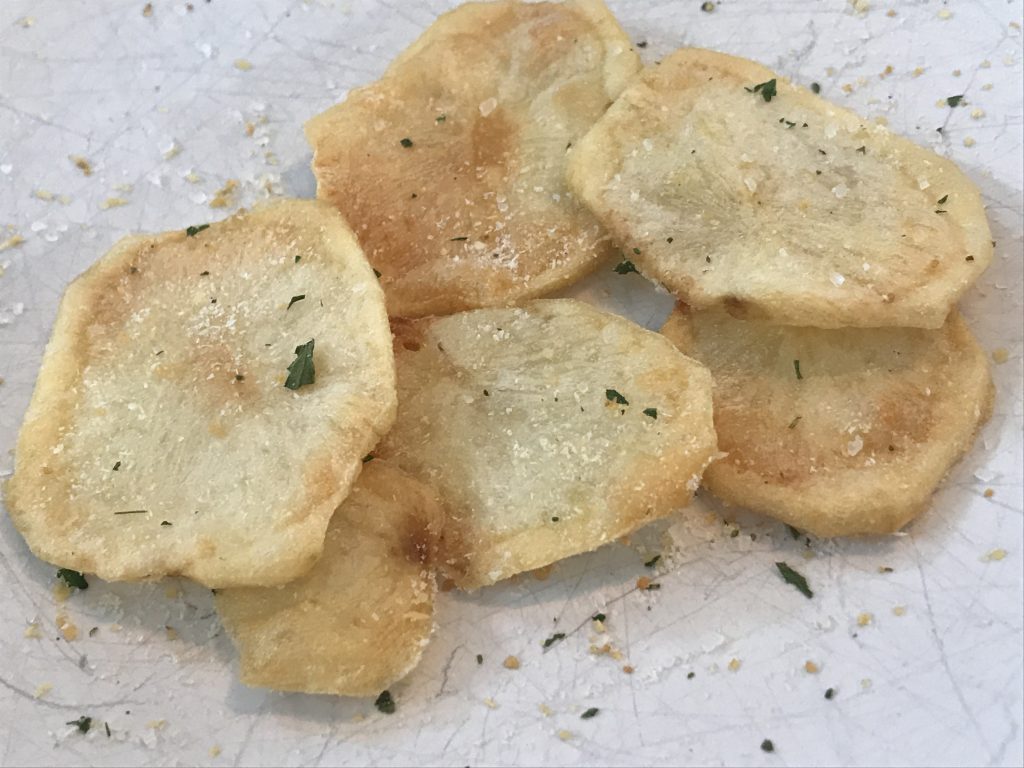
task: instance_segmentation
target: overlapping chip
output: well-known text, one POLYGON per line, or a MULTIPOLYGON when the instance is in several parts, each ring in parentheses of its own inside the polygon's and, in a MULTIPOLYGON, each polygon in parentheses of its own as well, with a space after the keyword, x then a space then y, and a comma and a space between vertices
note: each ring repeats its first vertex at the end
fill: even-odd
POLYGON ((627 320, 573 300, 536 300, 518 309, 483 309, 441 318, 397 322, 395 329, 400 406, 398 420, 377 453, 436 487, 448 514, 440 556, 441 565, 460 588, 472 589, 598 547, 686 505, 698 484, 702 470, 717 452, 711 414, 711 380, 706 368, 679 353, 667 340, 627 320))
POLYGON ((706 50, 682 49, 641 74, 571 152, 569 185, 595 212, 643 274, 659 282, 694 308, 724 308, 736 317, 826 328, 897 326, 940 328, 953 305, 992 260, 991 236, 978 190, 953 163, 795 85, 754 62, 706 50))
POLYGON ((732 318, 722 311, 690 312, 677 308, 661 331, 683 351, 710 367, 714 380, 715 424, 721 449, 728 455, 707 468, 703 485, 725 501, 758 511, 820 536, 890 533, 899 530, 928 507, 933 491, 956 460, 972 445, 976 432, 991 414, 994 392, 987 359, 957 312, 939 329, 821 329, 775 326, 732 318))
POLYGON ((352 224, 372 264, 380 272, 390 315, 407 317, 447 313, 480 306, 507 305, 557 289, 580 277, 613 249, 594 216, 570 195, 564 180, 566 150, 586 132, 639 69, 639 61, 624 32, 600 0, 531 3, 514 1, 467 3, 439 18, 419 39, 393 62, 381 80, 350 93, 345 101, 309 121, 305 131, 315 151, 313 166, 318 182, 318 196, 339 208, 352 224))
POLYGON ((67 288, 17 446, 16 469, 5 496, 11 517, 35 553, 47 561, 112 580, 143 579, 180 574, 212 587, 280 584, 305 573, 319 555, 329 518, 354 481, 364 456, 390 426, 395 412, 394 366, 383 294, 354 237, 338 213, 322 203, 292 201, 275 204, 210 226, 124 239, 67 288))
POLYGON ((375 695, 406 675, 418 662, 433 630, 433 609, 436 587, 432 561, 443 518, 432 491, 403 473, 378 460, 368 463, 349 495, 334 514, 329 527, 322 557, 308 574, 282 587, 249 587, 217 591, 216 607, 240 654, 241 679, 245 684, 281 690, 359 696, 375 695))

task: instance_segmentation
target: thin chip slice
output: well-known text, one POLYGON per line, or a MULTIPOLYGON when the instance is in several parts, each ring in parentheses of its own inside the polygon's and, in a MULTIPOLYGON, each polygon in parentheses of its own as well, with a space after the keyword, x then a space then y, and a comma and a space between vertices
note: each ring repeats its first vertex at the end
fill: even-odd
POLYGON ((393 356, 382 292, 354 237, 338 213, 320 202, 282 202, 206 227, 125 239, 67 288, 18 442, 15 473, 7 488, 7 509, 34 552, 45 560, 114 581, 182 574, 211 587, 280 584, 305 573, 320 553, 328 520, 357 476, 362 458, 392 423, 396 407, 393 356))
POLYGON ((626 36, 601 0, 571 0, 565 3, 523 2, 467 3, 442 16, 408 49, 395 60, 380 81, 350 93, 345 101, 309 121, 305 131, 315 151, 313 166, 318 182, 318 196, 337 206, 351 222, 372 264, 380 272, 390 315, 410 317, 446 313, 483 306, 507 305, 554 290, 579 278, 612 249, 607 236, 591 213, 569 194, 564 180, 566 148, 585 134, 641 66, 626 36))
POLYGON ((697 309, 723 307, 736 317, 823 328, 903 326, 939 329, 960 296, 988 265, 992 256, 991 235, 978 190, 953 163, 803 89, 754 62, 704 50, 683 49, 639 77, 571 153, 568 182, 621 243, 639 269, 697 309))
POLYGON ((443 518, 434 495, 425 486, 377 459, 369 463, 331 521, 322 557, 307 575, 281 587, 218 590, 216 607, 240 653, 241 680, 248 685, 290 691, 358 696, 375 695, 410 672, 417 664, 432 632, 435 579, 431 564, 443 518))
POLYGON ((627 320, 573 300, 536 300, 519 309, 488 309, 395 324, 400 406, 395 427, 376 452, 437 488, 448 515, 441 550, 441 565, 460 588, 471 589, 599 547, 687 504, 707 463, 717 454, 711 414, 711 380, 706 368, 680 354, 668 341, 627 320))
POLYGON ((753 509, 820 536, 891 533, 898 530, 927 508, 933 491, 956 460, 972 445, 976 432, 991 414, 994 392, 986 357, 956 311, 941 329, 851 329, 829 330, 776 326, 735 319, 720 311, 690 312, 677 308, 662 330, 667 337, 710 368, 715 382, 715 423, 721 448, 728 455, 709 466, 703 484, 724 501, 753 509))

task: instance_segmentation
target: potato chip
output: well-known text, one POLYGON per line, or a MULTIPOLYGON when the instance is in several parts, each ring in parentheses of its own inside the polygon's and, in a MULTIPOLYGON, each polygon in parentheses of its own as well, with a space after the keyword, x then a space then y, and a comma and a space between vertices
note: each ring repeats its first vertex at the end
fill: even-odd
POLYGON ((711 380, 706 368, 678 353, 667 340, 627 320, 573 300, 536 300, 519 309, 482 309, 446 317, 394 323, 400 406, 395 427, 376 452, 437 488, 448 515, 439 560, 456 585, 469 590, 601 546, 687 504, 707 463, 717 454, 711 411, 711 380))
POLYGON ((525 2, 468 3, 442 16, 408 49, 395 60, 380 81, 350 93, 346 100, 309 121, 305 131, 315 151, 313 166, 318 182, 318 196, 338 207, 351 222, 372 264, 380 272, 390 315, 413 317, 494 305, 507 305, 560 288, 585 274, 613 249, 594 216, 568 193, 564 179, 566 149, 591 127, 641 65, 627 38, 601 0, 571 0, 565 3, 525 2))
POLYGON ((411 671, 418 662, 432 632, 435 579, 431 563, 443 518, 432 491, 403 473, 378 460, 368 463, 349 495, 335 513, 328 528, 323 554, 311 571, 296 581, 279 587, 247 587, 217 591, 216 607, 240 654, 241 680, 248 685, 282 690, 357 696, 376 695, 411 671))
POLYGON ((710 367, 714 380, 715 424, 721 449, 728 455, 710 465, 704 476, 704 485, 722 500, 758 511, 819 536, 890 533, 898 530, 927 508, 933 491, 956 460, 971 447, 977 431, 991 414, 994 392, 986 357, 956 311, 939 330, 901 328, 832 330, 779 326, 735 319, 720 311, 690 312, 676 308, 662 332, 682 349, 710 367))
POLYGON ((39 558, 115 581, 181 574, 212 587, 283 584, 307 571, 320 553, 328 521, 359 472, 362 457, 391 425, 395 410, 394 365, 383 295, 368 263, 340 215, 322 203, 292 201, 280 203, 212 225, 169 233, 126 238, 67 288, 17 446, 16 467, 6 499, 13 520, 39 558))
POLYGON ((960 296, 991 262, 991 236, 978 190, 953 163, 792 84, 757 63, 709 51, 684 48, 638 78, 570 154, 569 185, 595 211, 642 272, 697 309, 721 307, 736 317, 823 328, 901 326, 939 328, 960 296))

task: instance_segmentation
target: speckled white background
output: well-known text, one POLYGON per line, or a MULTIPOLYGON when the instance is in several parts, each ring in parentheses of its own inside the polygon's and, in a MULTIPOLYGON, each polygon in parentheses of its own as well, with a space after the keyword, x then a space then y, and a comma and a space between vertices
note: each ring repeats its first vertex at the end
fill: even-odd
MULTIPOLYGON (((865 541, 796 541, 779 525, 698 502, 685 517, 605 550, 562 563, 543 581, 527 576, 468 597, 449 592, 439 600, 437 633, 420 667, 394 690, 398 713, 381 716, 370 702, 251 691, 234 681, 234 654, 215 617, 208 593, 182 582, 154 585, 93 585, 63 606, 81 635, 67 643, 55 627, 54 568, 33 559, 5 516, 0 521, 0 764, 22 764, 751 764, 1022 764, 1022 745, 1022 87, 1021 0, 875 2, 861 13, 844 0, 723 0, 712 14, 700 12, 700 2, 617 1, 611 5, 650 62, 681 44, 712 47, 760 60, 801 83, 820 82, 823 94, 955 159, 982 189, 997 243, 995 262, 965 301, 964 311, 987 350, 1006 349, 1009 361, 996 366, 996 415, 925 514, 904 536, 865 541), (589 614, 606 612, 608 636, 624 659, 590 655, 589 614), (817 593, 810 602, 778 579, 772 562, 783 559, 800 567, 817 593), (635 592, 643 561, 665 551, 660 593, 635 592), (544 654, 539 644, 555 630, 570 636, 544 654), (83 715, 95 718, 87 736, 65 723, 83 715), (937 100, 966 93, 966 105, 952 110, 937 100), (517 672, 500 666, 509 653, 522 660, 517 672), (586 707, 600 707, 597 718, 580 720, 586 707), (773 755, 758 748, 765 737, 774 740, 773 755), (34 621, 42 637, 24 636, 34 621)), ((15 438, 63 287, 121 236, 132 231, 180 228, 224 215, 208 204, 228 178, 241 182, 231 208, 277 194, 310 196, 314 189, 301 122, 378 74, 449 2, 194 1, 155 1, 147 18, 142 0, 4 0, 0 5, 0 229, 0 416, 0 472, 9 475, 15 438), (67 157, 88 157, 96 172, 86 178, 67 157)), ((639 278, 603 272, 574 291, 655 326, 669 305, 639 278)))

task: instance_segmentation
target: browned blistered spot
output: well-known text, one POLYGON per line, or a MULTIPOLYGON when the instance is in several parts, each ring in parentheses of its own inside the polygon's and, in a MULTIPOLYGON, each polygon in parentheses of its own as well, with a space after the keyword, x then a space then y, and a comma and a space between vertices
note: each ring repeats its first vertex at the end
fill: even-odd
POLYGON ((727 295, 722 298, 722 302, 727 312, 733 317, 740 319, 744 319, 748 317, 750 313, 750 308, 749 303, 745 300, 733 295, 727 295))
POLYGON ((421 350, 425 335, 425 324, 412 320, 408 320, 401 318, 392 318, 390 322, 396 351, 402 349, 415 352, 421 350))

